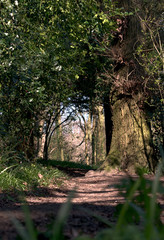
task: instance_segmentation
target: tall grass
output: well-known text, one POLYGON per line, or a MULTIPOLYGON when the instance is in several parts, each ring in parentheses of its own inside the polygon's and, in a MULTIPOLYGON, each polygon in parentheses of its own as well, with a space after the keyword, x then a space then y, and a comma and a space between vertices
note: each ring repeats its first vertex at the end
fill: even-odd
POLYGON ((7 166, 3 163, 0 167, 0 189, 3 190, 18 190, 20 191, 25 190, 29 190, 36 187, 43 186, 47 186, 51 183, 56 184, 58 183, 60 178, 62 177, 66 177, 66 174, 56 168, 49 166, 44 166, 38 163, 22 162, 23 163, 19 163, 12 165, 7 166))

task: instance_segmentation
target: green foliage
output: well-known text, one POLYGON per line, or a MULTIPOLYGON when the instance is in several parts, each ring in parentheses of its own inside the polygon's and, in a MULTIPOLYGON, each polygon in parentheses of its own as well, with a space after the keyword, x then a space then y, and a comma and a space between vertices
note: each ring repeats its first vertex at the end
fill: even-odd
POLYGON ((153 136, 153 143, 155 147, 156 152, 155 153, 158 159, 160 154, 159 151, 159 145, 164 143, 163 134, 164 129, 163 112, 163 98, 164 100, 163 91, 164 90, 163 85, 164 61, 163 54, 164 45, 163 38, 164 31, 163 27, 164 19, 163 10, 161 7, 163 1, 158 1, 151 0, 153 1, 147 1, 142 5, 143 11, 148 13, 144 16, 141 9, 136 10, 136 15, 137 15, 142 27, 142 36, 141 40, 137 46, 136 54, 135 56, 139 64, 143 67, 144 71, 144 75, 146 75, 145 88, 145 92, 147 93, 147 97, 145 101, 147 106, 148 118, 151 123, 152 130, 153 136))
MULTIPOLYGON (((79 76, 89 75, 92 76, 91 69, 102 68, 101 59, 95 56, 97 51, 102 51, 104 43, 103 37, 108 32, 108 40, 112 38, 112 33, 115 28, 115 22, 112 17, 117 14, 121 14, 119 9, 114 7, 112 3, 104 0, 102 5, 96 1, 76 1, 70 0, 66 2, 63 0, 54 2, 50 0, 46 1, 36 0, 34 1, 28 0, 26 1, 0 1, 0 61, 0 79, 1 83, 0 88, 0 119, 1 121, 0 132, 4 137, 0 140, 6 143, 6 137, 11 136, 16 137, 17 146, 15 150, 24 152, 26 158, 30 158, 34 156, 34 138, 38 137, 39 131, 37 125, 39 119, 44 119, 47 123, 50 118, 55 116, 55 112, 56 104, 61 103, 65 106, 69 105, 69 101, 80 95, 81 90, 76 87, 80 80, 79 76), (86 75, 85 73, 88 62, 90 66, 86 75)), ((11 138, 9 145, 14 145, 11 138)))
POLYGON ((1 158, 0 175, 0 188, 3 190, 17 190, 21 191, 22 190, 28 190, 42 186, 47 186, 50 184, 61 184, 62 180, 59 179, 64 177, 66 178, 68 177, 65 173, 58 169, 60 167, 64 169, 84 169, 88 170, 93 169, 92 167, 78 163, 63 161, 47 160, 49 161, 40 160, 33 162, 28 162, 23 159, 21 161, 21 156, 19 157, 16 155, 14 155, 15 151, 11 152, 11 150, 8 155, 3 156, 3 158, 1 158), (6 161, 5 156, 9 156, 9 155, 12 157, 7 160, 6 161))
POLYGON ((94 168, 88 165, 83 164, 74 162, 64 161, 51 160, 45 161, 42 159, 40 160, 38 160, 38 162, 46 166, 61 167, 65 168, 76 169, 76 168, 90 170, 94 168))
POLYGON ((18 239, 29 240, 27 239, 37 240, 37 232, 34 226, 33 222, 29 213, 29 212, 28 208, 26 204, 24 204, 22 208, 23 208, 25 215, 25 224, 26 230, 24 227, 17 219, 13 219, 13 223, 17 230, 20 236, 19 238, 18 236, 18 239))
POLYGON ((41 186, 47 186, 51 183, 56 184, 58 184, 61 177, 67 177, 65 176, 67 175, 60 171, 56 168, 43 166, 37 163, 32 163, 23 162, 16 164, 7 166, 6 163, 1 165, 0 170, 0 188, 3 190, 9 190, 13 191, 17 190, 21 191, 22 190, 28 190, 41 186))

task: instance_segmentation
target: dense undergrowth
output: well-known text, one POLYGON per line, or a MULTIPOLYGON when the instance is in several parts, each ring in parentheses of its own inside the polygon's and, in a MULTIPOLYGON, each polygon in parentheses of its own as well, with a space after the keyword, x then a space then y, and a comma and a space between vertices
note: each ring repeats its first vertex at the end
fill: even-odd
POLYGON ((60 179, 64 177, 66 178, 67 176, 65 173, 61 171, 57 168, 50 166, 45 166, 39 163, 35 162, 31 163, 32 162, 18 162, 20 163, 8 164, 10 163, 6 164, 5 163, 0 166, 0 189, 3 190, 20 190, 18 191, 24 190, 28 190, 41 186, 47 186, 52 183, 53 184, 58 184, 60 183, 60 179))
POLYGON ((14 159, 10 159, 9 161, 3 159, 1 162, 0 169, 0 189, 9 191, 10 190, 17 190, 21 191, 28 190, 41 186, 47 186, 50 184, 57 184, 55 185, 61 184, 63 180, 61 179, 65 178, 68 178, 68 175, 63 171, 58 169, 68 168, 71 169, 84 169, 89 170, 93 168, 90 166, 78 163, 72 162, 52 160, 44 161, 46 160, 41 159, 32 162, 26 161, 21 161, 20 158, 15 160, 14 159))

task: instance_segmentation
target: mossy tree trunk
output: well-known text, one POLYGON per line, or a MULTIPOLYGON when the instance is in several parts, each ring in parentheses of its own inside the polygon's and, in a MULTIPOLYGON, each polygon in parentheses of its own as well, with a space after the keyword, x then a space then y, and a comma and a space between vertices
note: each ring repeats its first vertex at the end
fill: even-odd
POLYGON ((92 164, 96 164, 104 160, 105 160, 106 154, 106 146, 105 127, 105 123, 104 110, 102 105, 98 104, 99 105, 94 106, 92 110, 92 164))
MULTIPOLYGON (((146 167, 153 171, 156 164, 156 159, 153 158, 153 151, 151 131, 149 125, 145 101, 146 98, 144 88, 146 80, 146 75, 141 65, 136 60, 134 56, 136 46, 139 44, 143 37, 142 28, 142 24, 136 16, 136 15, 128 17, 122 18, 121 17, 117 19, 118 28, 115 34, 115 38, 113 42, 111 53, 114 59, 113 77, 114 79, 110 94, 110 101, 112 112, 113 127, 111 144, 109 153, 107 157, 107 163, 110 165, 117 165, 124 169, 128 169, 133 170, 137 167, 146 167)), ((119 7, 124 7, 126 11, 130 11, 132 1, 128 0, 121 1, 118 1, 119 7)))
POLYGON ((105 130, 105 123, 104 110, 102 105, 98 105, 97 107, 96 105, 97 115, 97 150, 96 148, 97 156, 97 162, 100 162, 105 160, 106 154, 106 147, 105 130))
POLYGON ((151 131, 148 123, 146 120, 144 111, 138 108, 137 104, 135 99, 129 98, 123 98, 116 101, 113 105, 113 118, 112 116, 113 124, 113 132, 111 146, 109 154, 107 159, 110 164, 114 166, 119 166, 123 169, 134 170, 138 167, 148 168, 152 171, 154 169, 153 158, 153 149, 151 143, 152 142, 151 135, 151 131))
POLYGON ((45 120, 41 119, 43 120, 40 120, 38 126, 39 124, 39 135, 37 139, 37 153, 38 151, 37 156, 37 157, 42 158, 44 157, 44 149, 46 137, 46 133, 44 132, 44 128, 45 120))
POLYGON ((89 111, 88 118, 85 122, 85 154, 86 164, 89 165, 90 163, 90 149, 91 135, 92 135, 91 132, 91 111, 89 111))
POLYGON ((59 113, 56 118, 56 124, 57 128, 56 130, 57 146, 57 155, 58 159, 61 159, 59 160, 64 161, 64 156, 63 141, 63 135, 62 131, 61 118, 61 114, 59 113))

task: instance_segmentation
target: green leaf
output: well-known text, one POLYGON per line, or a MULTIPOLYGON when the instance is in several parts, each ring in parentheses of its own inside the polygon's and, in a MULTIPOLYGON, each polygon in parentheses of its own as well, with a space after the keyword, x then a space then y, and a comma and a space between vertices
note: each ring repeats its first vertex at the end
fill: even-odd
POLYGON ((57 216, 56 220, 53 227, 53 232, 51 240, 60 240, 64 239, 63 232, 63 228, 67 219, 71 209, 71 204, 72 206, 71 201, 74 196, 75 192, 76 191, 72 191, 72 192, 69 196, 67 202, 64 204, 63 205, 59 211, 58 215, 57 216))

